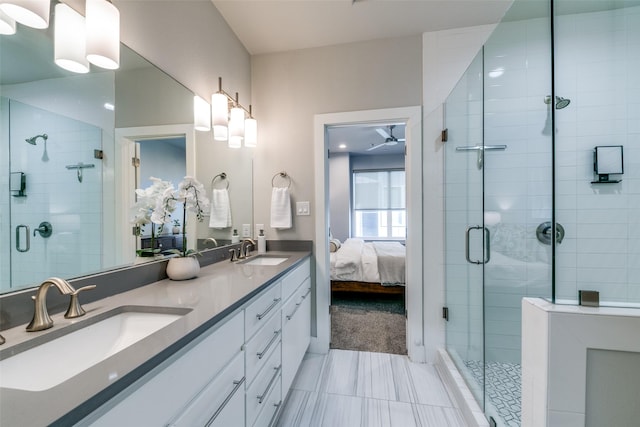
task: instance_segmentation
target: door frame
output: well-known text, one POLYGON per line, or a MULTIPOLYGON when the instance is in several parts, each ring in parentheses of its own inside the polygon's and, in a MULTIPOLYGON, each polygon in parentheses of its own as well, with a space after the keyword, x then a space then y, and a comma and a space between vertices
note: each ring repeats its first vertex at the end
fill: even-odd
POLYGON ((316 311, 315 334, 313 330, 310 351, 320 353, 328 353, 330 342, 330 325, 329 232, 329 173, 327 131, 327 126, 396 121, 406 122, 406 156, 405 161, 407 205, 407 230, 406 247, 407 277, 406 294, 407 328, 406 340, 409 358, 416 362, 424 362, 426 358, 424 343, 424 326, 422 266, 423 252, 422 224, 423 218, 422 139, 422 106, 417 106, 320 114, 314 116, 315 209, 316 223, 315 231, 314 252, 316 262, 315 283, 315 307, 316 311))
MULTIPOLYGON (((135 170, 132 166, 131 160, 135 155, 135 141, 140 139, 163 138, 179 135, 185 137, 186 175, 196 177, 196 136, 193 124, 178 124, 176 125, 169 125, 117 128, 115 132, 114 172, 115 190, 115 196, 113 201, 115 208, 114 229, 123 231, 116 234, 114 253, 119 254, 118 265, 135 262, 136 238, 130 231, 133 227, 130 221, 130 213, 135 201, 135 193, 130 189, 135 188, 136 182, 135 170)), ((188 221, 186 228, 187 236, 196 236, 196 221, 188 221)), ((191 243, 195 242, 195 239, 190 239, 191 243)))

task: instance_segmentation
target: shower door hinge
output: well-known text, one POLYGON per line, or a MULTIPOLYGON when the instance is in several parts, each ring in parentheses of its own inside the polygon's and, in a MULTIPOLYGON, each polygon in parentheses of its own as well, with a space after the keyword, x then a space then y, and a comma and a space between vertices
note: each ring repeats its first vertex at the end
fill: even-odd
POLYGON ((99 159, 104 159, 104 154, 103 150, 95 149, 94 150, 94 158, 99 159))
POLYGON ((137 168, 138 167, 140 166, 140 158, 136 157, 132 157, 132 166, 137 168))
POLYGON ((405 308, 405 312, 404 315, 405 313, 405 318, 408 318, 408 312, 405 308))
POLYGON ((449 314, 448 307, 443 307, 442 310, 442 316, 447 322, 449 319, 449 314))
POLYGON ((442 142, 447 142, 448 140, 448 128, 446 128, 441 131, 441 138, 442 142))

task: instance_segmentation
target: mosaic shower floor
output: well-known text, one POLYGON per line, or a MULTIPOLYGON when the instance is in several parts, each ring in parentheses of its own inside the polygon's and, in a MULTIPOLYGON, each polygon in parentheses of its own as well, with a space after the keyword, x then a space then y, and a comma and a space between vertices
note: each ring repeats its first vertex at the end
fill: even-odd
MULTIPOLYGON (((518 364, 494 362, 488 362, 486 365, 486 379, 487 383, 486 392, 487 403, 493 406, 500 415, 506 426, 511 427, 520 427, 521 423, 521 366, 518 364)), ((470 360, 464 362, 467 367, 478 384, 482 387, 483 375, 483 362, 470 360)))

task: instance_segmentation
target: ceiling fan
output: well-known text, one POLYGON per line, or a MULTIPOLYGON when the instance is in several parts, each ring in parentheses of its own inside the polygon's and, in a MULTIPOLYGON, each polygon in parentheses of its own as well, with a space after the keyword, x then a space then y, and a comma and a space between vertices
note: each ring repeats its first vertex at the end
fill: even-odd
POLYGON ((389 131, 390 132, 386 132, 383 128, 376 128, 376 132, 382 136, 385 140, 384 142, 377 144, 373 144, 367 151, 373 150, 382 146, 391 146, 395 145, 399 142, 405 142, 405 138, 397 139, 393 134, 393 130, 397 125, 388 125, 389 131))

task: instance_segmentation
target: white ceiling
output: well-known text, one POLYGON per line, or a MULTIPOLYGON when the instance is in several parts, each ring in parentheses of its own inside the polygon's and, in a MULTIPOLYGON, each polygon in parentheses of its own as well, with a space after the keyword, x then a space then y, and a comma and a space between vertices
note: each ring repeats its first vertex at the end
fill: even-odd
POLYGON ((405 123, 384 123, 368 123, 339 126, 330 126, 327 130, 327 136, 330 153, 348 152, 355 155, 379 155, 402 154, 405 146, 404 142, 400 141, 393 145, 387 144, 381 145, 387 140, 378 132, 378 128, 388 136, 390 131, 389 125, 393 125, 393 136, 398 139, 405 139, 405 123), (370 149, 375 145, 376 149, 370 149))
POLYGON ((418 35, 425 32, 487 24, 497 23, 511 3, 510 0, 306 0, 211 0, 251 55, 379 39, 418 35))

